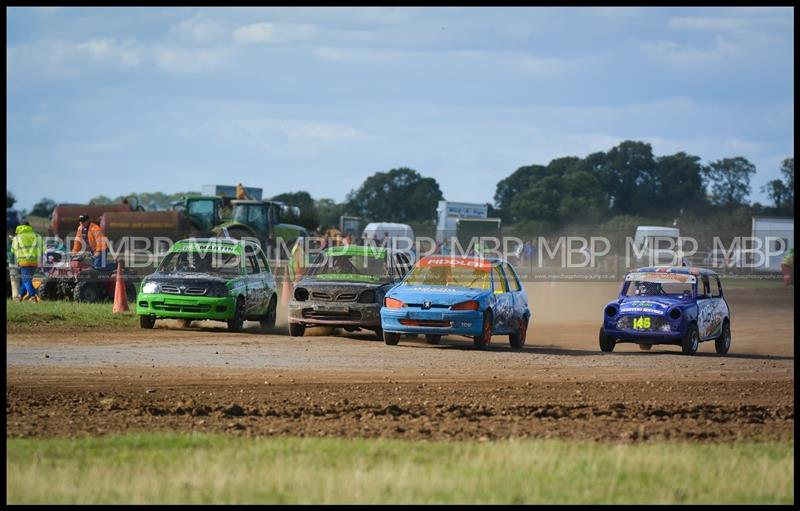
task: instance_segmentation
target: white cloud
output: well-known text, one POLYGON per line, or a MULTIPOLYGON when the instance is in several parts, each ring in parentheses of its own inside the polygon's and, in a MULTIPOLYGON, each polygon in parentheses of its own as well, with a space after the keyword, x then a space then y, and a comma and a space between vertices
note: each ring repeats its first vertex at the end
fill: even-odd
POLYGON ((233 33, 233 38, 236 43, 245 45, 254 44, 306 41, 313 39, 318 34, 318 30, 315 25, 307 24, 299 24, 273 23, 261 22, 236 28, 233 33))
POLYGON ((668 19, 668 28, 676 30, 713 31, 725 31, 775 27, 792 29, 793 25, 793 21, 791 15, 783 17, 758 17, 751 15, 746 17, 676 17, 668 19))
POLYGON ((321 122, 311 122, 289 129, 290 142, 294 138, 298 137, 328 141, 335 141, 356 140, 365 138, 365 134, 358 130, 352 127, 335 123, 321 122))
POLYGON ((703 48, 694 46, 679 44, 673 41, 665 40, 643 43, 642 52, 649 57, 658 59, 670 64, 680 66, 704 66, 722 61, 735 59, 745 48, 729 39, 718 35, 714 40, 711 46, 703 48))
POLYGON ((217 69, 223 61, 228 52, 222 48, 196 49, 188 49, 176 47, 165 47, 155 49, 155 56, 159 67, 164 71, 175 74, 190 74, 211 72, 217 69))
POLYGON ((170 32, 179 38, 185 40, 198 43, 207 43, 218 39, 225 33, 222 25, 215 21, 206 19, 199 15, 198 15, 175 24, 170 28, 170 32))
POLYGON ((75 46, 78 51, 89 55, 92 60, 103 62, 113 62, 124 68, 129 68, 137 66, 140 63, 142 50, 133 41, 126 41, 118 42, 113 39, 107 38, 95 38, 78 44, 75 46))

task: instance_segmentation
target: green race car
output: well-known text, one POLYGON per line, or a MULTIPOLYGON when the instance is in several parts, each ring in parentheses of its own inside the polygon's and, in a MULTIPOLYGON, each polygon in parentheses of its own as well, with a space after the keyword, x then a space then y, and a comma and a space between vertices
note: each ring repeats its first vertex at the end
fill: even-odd
POLYGON ((153 328, 157 319, 179 319, 186 328, 194 320, 213 320, 227 322, 228 331, 240 332, 245 320, 259 321, 262 327, 267 328, 274 326, 276 320, 277 300, 276 284, 267 259, 257 243, 230 239, 206 238, 181 240, 171 248, 159 265, 156 271, 142 280, 136 300, 136 313, 140 318, 140 327, 149 329, 153 328))

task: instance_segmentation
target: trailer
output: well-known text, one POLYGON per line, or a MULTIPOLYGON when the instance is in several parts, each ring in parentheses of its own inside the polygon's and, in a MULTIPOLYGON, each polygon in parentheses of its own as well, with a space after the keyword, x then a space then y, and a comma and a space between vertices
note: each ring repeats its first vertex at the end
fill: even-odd
POLYGON ((438 202, 437 213, 437 219, 436 240, 439 244, 447 239, 456 238, 458 237, 457 219, 488 219, 489 204, 456 202, 442 200, 438 202))

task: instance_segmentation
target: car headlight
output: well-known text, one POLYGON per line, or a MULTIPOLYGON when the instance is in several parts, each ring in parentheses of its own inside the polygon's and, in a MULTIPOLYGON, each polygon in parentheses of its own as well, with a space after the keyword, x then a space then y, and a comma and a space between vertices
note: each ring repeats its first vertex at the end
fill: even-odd
POLYGON ((664 332, 670 332, 671 330, 671 328, 669 324, 667 323, 665 323, 659 327, 660 330, 664 332))
POLYGON ((152 294, 157 293, 159 289, 159 285, 155 282, 145 282, 142 286, 142 293, 145 294, 152 294))

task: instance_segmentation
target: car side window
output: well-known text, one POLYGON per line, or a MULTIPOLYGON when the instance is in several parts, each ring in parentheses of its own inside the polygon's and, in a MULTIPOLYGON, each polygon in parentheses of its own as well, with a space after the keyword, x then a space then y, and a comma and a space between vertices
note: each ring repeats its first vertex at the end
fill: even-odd
POLYGON ((710 287, 709 280, 707 275, 702 275, 702 281, 698 283, 698 298, 708 298, 710 294, 710 287), (702 290, 701 288, 702 285, 702 290))
POLYGON ((249 275, 259 273, 258 263, 254 255, 250 254, 246 256, 246 273, 249 275))
POLYGON ((257 259, 261 267, 261 271, 267 273, 271 273, 271 269, 269 264, 263 251, 259 250, 257 252, 257 259))
POLYGON ((494 283, 494 294, 504 293, 508 292, 508 286, 499 266, 494 266, 492 272, 494 283))
POLYGON ((508 283, 512 292, 517 292, 521 290, 521 285, 512 267, 508 263, 504 263, 503 269, 507 278, 508 283))
POLYGON ((403 254, 397 253, 399 254, 395 254, 395 261, 398 273, 398 277, 401 278, 405 276, 409 269, 411 265, 409 259, 403 254))
POLYGON ((718 298, 722 296, 722 291, 720 282, 718 277, 715 277, 712 281, 712 287, 711 285, 712 293, 712 297, 714 298, 718 298))

